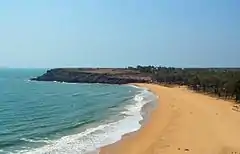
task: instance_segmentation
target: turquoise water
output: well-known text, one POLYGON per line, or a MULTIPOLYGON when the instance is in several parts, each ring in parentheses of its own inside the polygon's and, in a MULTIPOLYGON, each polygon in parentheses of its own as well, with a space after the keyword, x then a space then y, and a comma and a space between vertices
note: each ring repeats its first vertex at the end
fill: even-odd
POLYGON ((78 153, 83 154, 92 151, 96 153, 99 147, 115 142, 120 139, 122 135, 128 132, 134 131, 140 128, 139 122, 142 118, 141 113, 141 109, 143 105, 149 102, 153 102, 155 99, 154 95, 146 90, 130 86, 109 85, 97 84, 74 84, 50 82, 36 82, 30 81, 27 79, 43 74, 46 70, 41 69, 0 69, 0 153, 35 153, 39 154, 46 153, 78 153))

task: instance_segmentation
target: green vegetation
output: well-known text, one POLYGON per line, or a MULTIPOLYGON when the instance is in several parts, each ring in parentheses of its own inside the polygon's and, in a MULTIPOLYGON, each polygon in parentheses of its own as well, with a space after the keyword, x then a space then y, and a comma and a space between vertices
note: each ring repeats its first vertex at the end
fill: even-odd
POLYGON ((191 89, 195 91, 214 95, 220 98, 227 99, 234 99, 238 102, 240 102, 240 68, 181 68, 165 67, 143 66, 138 66, 135 68, 131 67, 127 68, 132 70, 132 69, 140 71, 141 73, 145 73, 151 75, 154 83, 162 84, 175 85, 184 85, 191 89))

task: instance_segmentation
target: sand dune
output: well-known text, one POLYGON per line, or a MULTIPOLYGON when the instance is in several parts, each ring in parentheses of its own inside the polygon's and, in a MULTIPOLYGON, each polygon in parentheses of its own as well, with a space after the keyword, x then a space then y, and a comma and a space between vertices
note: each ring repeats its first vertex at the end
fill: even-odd
POLYGON ((101 150, 101 154, 180 154, 184 153, 199 154, 240 154, 240 112, 237 112, 232 109, 233 104, 229 102, 221 100, 204 95, 195 93, 183 88, 169 88, 157 85, 145 84, 138 84, 138 86, 146 87, 159 96, 159 105, 152 113, 147 123, 138 131, 129 135, 118 142, 102 148, 101 150))

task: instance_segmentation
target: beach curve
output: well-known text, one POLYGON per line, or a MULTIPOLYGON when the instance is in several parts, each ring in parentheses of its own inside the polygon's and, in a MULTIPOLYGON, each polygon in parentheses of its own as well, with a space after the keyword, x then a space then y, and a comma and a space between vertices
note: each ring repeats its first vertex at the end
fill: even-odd
POLYGON ((131 133, 124 137, 119 141, 113 144, 101 148, 100 154, 176 154, 186 153, 201 154, 223 154, 240 153, 240 145, 239 141, 240 133, 240 113, 233 110, 232 109, 233 104, 229 102, 193 92, 190 91, 185 88, 181 88, 177 87, 171 88, 153 84, 134 84, 138 86, 147 88, 158 96, 159 96, 158 107, 152 112, 150 117, 146 123, 137 132, 131 133))

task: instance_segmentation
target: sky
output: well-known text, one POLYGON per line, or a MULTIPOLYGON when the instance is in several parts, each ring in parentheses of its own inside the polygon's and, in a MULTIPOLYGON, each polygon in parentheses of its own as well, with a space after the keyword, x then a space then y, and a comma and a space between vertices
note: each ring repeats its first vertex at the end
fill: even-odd
POLYGON ((149 65, 181 67, 240 67, 240 0, 20 0, 7 0, 0 2, 0 67, 46 68, 61 67, 121 67, 141 65, 149 65))

